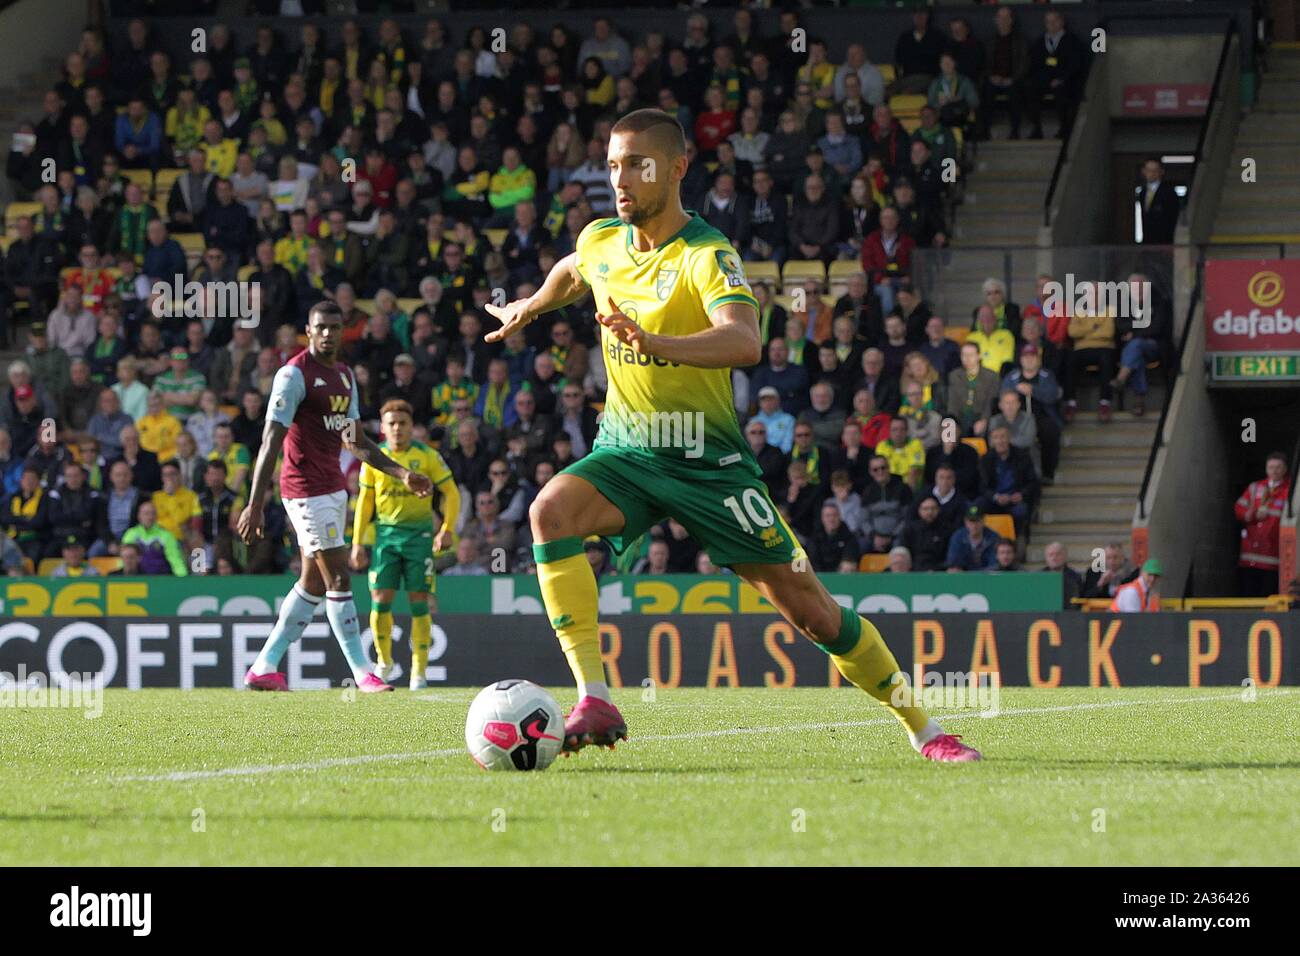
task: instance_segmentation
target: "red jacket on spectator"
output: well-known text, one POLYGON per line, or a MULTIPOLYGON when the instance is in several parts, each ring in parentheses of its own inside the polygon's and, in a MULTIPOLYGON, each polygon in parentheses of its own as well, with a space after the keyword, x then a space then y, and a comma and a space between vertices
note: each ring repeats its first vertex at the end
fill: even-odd
POLYGON ((1280 544, 1280 525, 1286 503, 1292 493, 1289 475, 1270 491, 1268 479, 1261 479, 1251 483, 1235 503, 1235 513, 1238 521, 1244 524, 1239 562, 1239 566, 1269 570, 1277 570, 1279 566, 1280 544), (1246 521, 1248 511, 1254 520, 1246 521))
POLYGON ((380 168, 377 173, 371 174, 365 164, 361 164, 357 171, 357 180, 365 180, 371 184, 373 191, 373 203, 382 210, 391 207, 394 201, 394 192, 398 179, 397 168, 390 163, 385 161, 380 168))
POLYGON ((877 229, 867 236, 862 248, 862 264, 871 285, 877 285, 883 277, 900 278, 908 276, 911 270, 911 254, 915 247, 915 241, 902 232, 898 232, 892 256, 886 253, 881 230, 877 229))
POLYGON ((694 127, 696 146, 702 152, 712 152, 716 150, 719 143, 736 131, 736 117, 733 112, 726 110, 705 112, 699 114, 694 127))

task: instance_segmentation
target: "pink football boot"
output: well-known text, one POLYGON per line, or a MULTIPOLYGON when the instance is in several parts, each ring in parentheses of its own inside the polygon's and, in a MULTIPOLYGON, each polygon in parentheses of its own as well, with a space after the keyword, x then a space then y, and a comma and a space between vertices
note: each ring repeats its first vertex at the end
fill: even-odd
POLYGON ((566 754, 576 752, 585 746, 592 744, 607 747, 612 750, 617 740, 628 740, 627 726, 619 711, 613 705, 589 694, 579 702, 566 718, 563 750, 566 754))
POLYGON ((960 735, 941 734, 924 745, 921 752, 926 759, 939 762, 957 762, 978 761, 983 758, 979 751, 962 743, 960 735))
POLYGON ((274 672, 264 675, 256 675, 251 668, 246 674, 244 680, 245 687, 252 690, 289 692, 286 675, 281 672, 274 672))
POLYGON ((383 681, 373 673, 368 673, 357 682, 357 689, 364 693, 373 693, 389 691, 393 691, 394 687, 388 684, 383 681))

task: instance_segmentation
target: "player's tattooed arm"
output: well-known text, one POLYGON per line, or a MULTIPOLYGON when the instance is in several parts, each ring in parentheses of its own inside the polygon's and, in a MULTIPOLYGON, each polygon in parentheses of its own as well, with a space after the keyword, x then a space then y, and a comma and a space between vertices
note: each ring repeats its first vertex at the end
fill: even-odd
POLYGON ((264 427, 262 442, 254 468, 252 484, 247 505, 238 518, 237 530, 241 539, 248 545, 262 536, 263 507, 267 491, 288 430, 286 426, 268 418, 264 427))
POLYGON ((530 297, 513 301, 501 307, 488 302, 485 307, 487 312, 501 323, 501 327, 486 334, 485 340, 491 342, 503 341, 510 335, 526 326, 544 313, 558 309, 575 302, 587 293, 589 287, 578 270, 576 253, 571 253, 556 263, 538 290, 530 297))
POLYGON ((353 433, 354 440, 350 442, 345 440, 344 445, 353 455, 376 470, 402 481, 408 489, 420 497, 427 497, 432 491, 432 483, 428 476, 405 468, 387 456, 360 427, 359 423, 354 423, 355 427, 353 433))
POLYGON ((617 309, 616 305, 611 301, 606 304, 610 312, 596 317, 618 340, 639 352, 684 365, 703 368, 745 368, 756 364, 761 359, 762 351, 756 310, 749 304, 742 302, 727 302, 714 309, 710 316, 711 328, 686 336, 668 336, 649 333, 617 309))

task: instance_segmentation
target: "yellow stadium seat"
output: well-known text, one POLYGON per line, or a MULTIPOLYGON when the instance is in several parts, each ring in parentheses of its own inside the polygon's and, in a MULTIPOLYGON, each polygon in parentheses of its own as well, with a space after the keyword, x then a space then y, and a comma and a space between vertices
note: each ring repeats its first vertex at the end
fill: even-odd
POLYGON ((483 234, 495 249, 501 248, 507 236, 508 230, 503 228, 491 228, 483 230, 483 234))
POLYGON ((375 311, 375 302, 371 299, 357 299, 354 306, 368 315, 373 315, 375 311))
POLYGON ((981 458, 987 453, 987 443, 985 439, 981 437, 967 437, 962 439, 962 442, 975 450, 981 458))
POLYGON ((414 311, 423 306, 423 300, 419 298, 399 298, 397 301, 398 308, 409 317, 413 315, 414 311))
POLYGON ((173 236, 188 256, 195 255, 201 256, 205 247, 205 243, 203 235, 199 233, 186 233, 173 236))
POLYGON ((158 170, 154 178, 154 197, 165 202, 174 184, 185 171, 181 169, 167 168, 158 170))
POLYGON ((248 280, 255 271, 256 273, 258 266, 255 264, 249 264, 239 268, 237 272, 237 279, 242 282, 248 280))
POLYGON ((892 83, 896 77, 896 72, 893 64, 876 64, 876 66, 886 84, 892 83))
POLYGON ((88 562, 94 567, 103 575, 109 574, 121 568, 122 564, 120 557, 111 556, 101 556, 88 558, 88 562))
POLYGON ((1015 540, 1016 536, 1014 521, 1011 515, 1001 514, 989 514, 985 516, 985 525, 1001 537, 1008 540, 1015 540))
POLYGON ((840 295, 833 292, 831 293, 825 293, 820 296, 823 303, 827 308, 834 309, 836 303, 840 295))
POLYGON ((753 261, 744 263, 745 274, 752 285, 757 282, 765 282, 771 285, 773 291, 779 291, 781 287, 781 280, 780 271, 776 264, 770 261, 753 261))
POLYGON ((927 104, 927 97, 922 94, 897 94, 889 98, 889 106, 896 118, 903 119, 904 117, 919 118, 921 108, 927 104))
POLYGON ((779 294, 774 297, 773 301, 787 312, 793 312, 793 300, 792 296, 784 294, 779 294))
POLYGON ((12 202, 5 208, 5 220, 6 232, 15 233, 17 221, 24 216, 33 216, 40 212, 42 207, 39 202, 12 202))
POLYGON ((62 558, 58 557, 49 557, 41 560, 37 566, 36 572, 38 576, 44 577, 52 575, 54 571, 62 562, 62 558))
POLYGON ((829 281, 833 283, 840 282, 847 282, 849 278, 863 271, 861 263, 856 260, 836 260, 830 263, 828 274, 829 281))
POLYGON ((820 260, 801 260, 793 259, 786 262, 782 271, 782 279, 783 287, 787 288, 793 284, 800 284, 807 279, 815 279, 819 284, 824 285, 826 280, 826 267, 820 260))
POLYGON ((921 124, 920 118, 913 116, 899 117, 899 123, 909 135, 914 134, 921 124))
POLYGON ((240 414, 241 410, 238 405, 232 404, 219 405, 219 411, 232 420, 240 414))
POLYGON ((960 346, 965 342, 970 331, 968 327, 959 327, 949 326, 945 328, 945 336, 960 346))
POLYGON ((16 237, 9 235, 0 235, 0 251, 7 252, 9 247, 16 237))
POLYGON ((123 176, 130 182, 140 186, 148 199, 153 187, 153 171, 146 169, 126 169, 121 171, 123 176))
POLYGON ((887 569, 889 565, 889 554, 866 554, 861 556, 859 563, 859 572, 878 573, 887 569))

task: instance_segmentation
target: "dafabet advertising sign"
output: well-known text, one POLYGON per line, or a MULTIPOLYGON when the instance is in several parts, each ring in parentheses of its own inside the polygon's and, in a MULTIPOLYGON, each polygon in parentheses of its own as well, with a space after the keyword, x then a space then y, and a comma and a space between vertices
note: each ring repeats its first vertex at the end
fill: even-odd
POLYGON ((1210 359, 1215 381, 1271 383, 1300 380, 1300 260, 1208 260, 1205 269, 1206 352, 1210 359))

